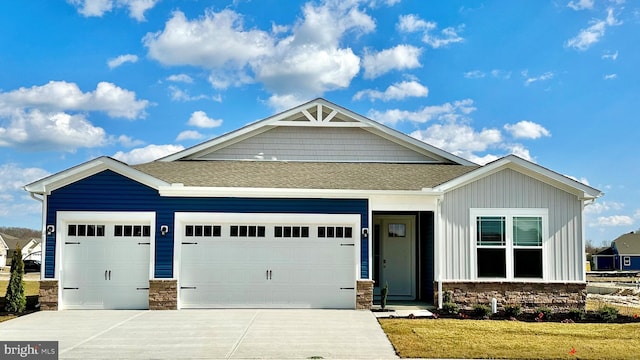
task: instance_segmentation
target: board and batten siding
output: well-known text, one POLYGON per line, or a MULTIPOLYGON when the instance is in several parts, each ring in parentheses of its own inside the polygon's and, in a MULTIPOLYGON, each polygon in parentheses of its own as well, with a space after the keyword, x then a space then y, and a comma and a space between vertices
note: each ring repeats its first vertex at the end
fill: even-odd
POLYGON ((227 146, 207 155, 203 155, 200 159, 209 160, 254 160, 258 159, 288 161, 351 161, 374 162, 433 162, 437 160, 421 154, 408 148, 359 128, 301 127, 278 127, 236 143, 227 146))
MULTIPOLYGON (((249 198, 161 197, 156 190, 112 171, 106 170, 53 191, 47 198, 47 224, 56 224, 57 211, 101 211, 156 212, 155 266, 154 273, 156 278, 173 278, 174 232, 175 212, 216 212, 239 213, 299 213, 356 214, 360 215, 362 228, 368 228, 368 199, 318 199, 296 198, 249 198), (168 225, 171 231, 165 236, 160 236, 160 225, 168 225)), ((46 259, 44 272, 46 278, 55 278, 55 260, 56 238, 55 233, 47 236, 45 254, 46 259)), ((369 251, 367 238, 361 238, 360 271, 361 277, 366 280, 369 276, 369 251)), ((66 229, 57 229, 57 231, 66 231, 66 229)))
POLYGON ((473 253, 473 237, 471 233, 470 208, 541 208, 548 209, 548 239, 543 239, 545 281, 583 281, 584 265, 582 261, 582 201, 574 195, 518 172, 510 169, 505 169, 496 173, 446 193, 443 199, 441 210, 442 216, 442 241, 444 257, 442 279, 451 281, 472 280, 473 269, 471 268, 473 253))

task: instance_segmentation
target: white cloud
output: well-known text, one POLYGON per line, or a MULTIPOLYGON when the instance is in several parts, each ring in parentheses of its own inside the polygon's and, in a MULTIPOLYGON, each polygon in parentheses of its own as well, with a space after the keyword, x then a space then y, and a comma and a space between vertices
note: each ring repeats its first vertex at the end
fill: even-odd
POLYGON ((124 162, 131 165, 149 162, 185 149, 180 145, 152 145, 154 144, 141 148, 137 148, 127 152, 119 151, 113 155, 113 158, 124 162))
POLYGON ((365 90, 357 92, 354 96, 354 100, 359 100, 367 96, 371 101, 378 99, 385 101, 394 100, 400 100, 409 97, 428 97, 428 88, 416 81, 403 81, 403 82, 394 84, 390 86, 383 92, 375 90, 365 90))
POLYGON ((474 130, 471 126, 463 124, 450 123, 445 125, 437 124, 433 125, 424 130, 417 130, 410 134, 411 136, 434 146, 475 162, 478 161, 484 163, 497 159, 497 157, 492 156, 481 158, 474 153, 486 151, 489 148, 498 145, 502 140, 501 132, 497 129, 483 129, 479 132, 474 130))
POLYGON ((505 130, 506 130, 515 138, 537 139, 544 136, 545 137, 551 136, 551 133, 541 125, 527 120, 523 120, 515 124, 508 124, 504 125, 505 130))
POLYGON ((619 211, 624 208, 624 204, 619 202, 611 201, 598 201, 591 204, 585 208, 585 214, 600 214, 604 212, 613 211, 619 211))
POLYGON ((568 47, 574 48, 581 51, 587 50, 592 45, 600 41, 604 35, 607 27, 610 26, 616 26, 622 24, 622 22, 615 19, 612 8, 609 8, 607 12, 607 16, 605 20, 593 20, 588 28, 582 29, 579 34, 567 41, 565 45, 568 47))
POLYGON ((467 72, 466 72, 463 74, 465 78, 470 79, 475 79, 484 78, 486 74, 483 72, 479 70, 475 70, 467 72))
POLYGON ((554 74, 551 72, 546 72, 543 74, 539 76, 533 76, 529 77, 527 69, 522 72, 522 76, 526 78, 525 81, 525 86, 529 86, 531 84, 536 82, 549 80, 553 78, 554 74))
POLYGON ((182 102, 195 101, 209 99, 219 102, 220 99, 210 96, 202 94, 198 95, 190 95, 188 91, 179 88, 175 86, 169 86, 169 90, 171 95, 171 99, 174 101, 184 101, 182 102))
POLYGON ((499 70, 500 69, 495 69, 491 71, 491 75, 495 78, 506 79, 510 79, 511 75, 511 71, 499 70))
POLYGON ((0 194, 6 194, 15 191, 22 191, 22 188, 27 184, 50 175, 46 170, 38 168, 22 168, 19 164, 11 163, 8 163, 0 165, 0 184, 0 194))
POLYGON ((303 17, 292 28, 292 34, 278 41, 273 54, 255 60, 250 64, 256 79, 264 84, 267 89, 276 96, 269 103, 275 103, 276 99, 295 98, 309 98, 321 95, 327 91, 348 87, 360 70, 360 58, 354 54, 351 48, 341 48, 341 41, 347 33, 357 36, 375 30, 375 21, 361 9, 357 1, 328 0, 317 6, 311 3, 306 3, 303 8, 303 17))
POLYGON ((219 120, 213 119, 208 117, 205 112, 201 111, 196 111, 191 114, 191 116, 188 121, 188 125, 189 125, 201 128, 211 128, 218 127, 222 124, 223 120, 219 120))
POLYGON ((193 78, 188 75, 184 74, 175 74, 168 77, 167 78, 168 81, 176 82, 189 83, 193 83, 193 78))
POLYGON ((591 223, 590 226, 604 226, 609 227, 628 226, 633 225, 634 221, 632 217, 624 215, 613 215, 611 216, 602 216, 597 218, 595 223, 591 223))
POLYGON ((431 33, 437 29, 437 23, 425 21, 418 16, 413 14, 400 16, 398 25, 397 26, 400 31, 409 33, 418 32, 422 32, 423 36, 422 41, 434 48, 444 47, 450 44, 465 41, 458 33, 462 31, 465 25, 461 25, 456 28, 452 27, 448 27, 441 30, 439 34, 435 35, 431 33))
POLYGON ((580 10, 589 9, 593 9, 594 5, 594 0, 571 0, 567 5, 567 7, 569 7, 576 11, 580 10))
POLYGON ((408 32, 408 33, 424 31, 428 31, 436 28, 437 24, 434 22, 428 22, 422 19, 418 16, 413 14, 403 15, 399 17, 399 21, 397 27, 402 32, 408 32))
POLYGON ((283 111, 299 105, 311 99, 309 98, 303 98, 293 94, 287 94, 281 95, 275 94, 269 97, 266 102, 269 106, 277 111, 283 111))
POLYGON ((17 108, 36 108, 49 111, 103 111, 112 117, 120 117, 130 119, 142 118, 147 114, 143 111, 150 103, 146 100, 137 100, 134 92, 119 87, 109 82, 100 82, 93 92, 83 93, 76 84, 63 81, 51 81, 47 84, 42 86, 34 86, 30 88, 22 88, 10 92, 0 93, 0 115, 13 112, 17 108))
POLYGON ((202 18, 192 20, 188 20, 183 12, 175 11, 172 17, 167 21, 163 30, 155 33, 148 33, 143 39, 144 45, 148 48, 149 56, 165 65, 189 65, 202 67, 208 69, 218 69, 227 66, 234 68, 243 68, 249 61, 258 57, 267 55, 273 51, 274 39, 266 32, 259 30, 243 30, 243 16, 229 9, 218 12, 207 10, 202 18))
POLYGON ((455 121, 467 115, 476 110, 471 99, 465 99, 450 103, 450 102, 440 105, 426 106, 418 111, 411 111, 396 109, 392 109, 384 111, 371 110, 368 114, 370 118, 386 124, 393 125, 402 121, 409 121, 417 123, 424 123, 432 120, 455 121))
POLYGON ((383 50, 377 53, 366 53, 363 59, 364 77, 369 79, 374 78, 393 70, 397 70, 412 69, 420 67, 419 56, 421 55, 422 49, 409 45, 398 45, 398 46, 388 49, 383 50))
POLYGON ((613 61, 616 61, 619 54, 619 52, 618 51, 612 52, 608 51, 604 53, 603 52, 602 59, 609 59, 613 61))
POLYGON ((130 147, 139 146, 144 144, 144 141, 140 140, 137 140, 131 137, 124 135, 120 135, 117 139, 116 141, 125 147, 130 147))
POLYGON ((147 34, 143 40, 150 57, 166 65, 188 65, 200 67, 210 70, 209 82, 216 88, 221 89, 259 81, 275 96, 269 104, 285 97, 307 98, 322 95, 325 91, 349 87, 351 80, 360 72, 360 60, 351 49, 340 47, 342 38, 348 33, 356 36, 373 31, 376 22, 359 7, 360 1, 327 0, 321 4, 306 3, 302 8, 303 16, 291 28, 278 26, 269 32, 256 29, 245 29, 242 15, 228 9, 216 12, 210 10, 198 19, 188 20, 183 12, 176 11, 166 23, 163 31, 147 34))
POLYGON ((131 63, 136 63, 138 60, 138 56, 130 54, 125 54, 127 55, 121 55, 115 58, 109 59, 107 63, 108 67, 111 69, 118 67, 128 62, 131 63))
POLYGON ((0 127, 0 147, 15 147, 29 151, 48 150, 74 151, 78 148, 83 147, 89 148, 103 146, 108 142, 104 129, 94 126, 81 115, 72 115, 61 112, 45 112, 35 109, 30 111, 17 110, 11 116, 8 124, 0 127))
POLYGON ((603 79, 606 80, 613 80, 617 78, 617 74, 607 74, 603 76, 603 79))
POLYGON ((177 137, 176 136, 176 141, 191 140, 198 140, 204 138, 204 135, 194 130, 187 130, 179 133, 177 137))
POLYGON ((77 7, 80 14, 86 17, 102 17, 105 13, 113 10, 113 8, 128 8, 130 17, 134 18, 139 21, 145 21, 144 13, 148 10, 154 7, 159 0, 68 0, 69 3, 77 7))

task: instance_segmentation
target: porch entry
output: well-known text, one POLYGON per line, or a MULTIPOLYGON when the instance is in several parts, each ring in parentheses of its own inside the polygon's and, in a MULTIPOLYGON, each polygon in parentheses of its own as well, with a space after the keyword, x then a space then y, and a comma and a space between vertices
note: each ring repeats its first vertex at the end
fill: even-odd
POLYGON ((373 213, 373 260, 374 301, 379 304, 381 297, 381 289, 387 284, 389 290, 387 300, 392 301, 410 301, 419 300, 433 303, 433 212, 403 212, 401 213, 373 213))

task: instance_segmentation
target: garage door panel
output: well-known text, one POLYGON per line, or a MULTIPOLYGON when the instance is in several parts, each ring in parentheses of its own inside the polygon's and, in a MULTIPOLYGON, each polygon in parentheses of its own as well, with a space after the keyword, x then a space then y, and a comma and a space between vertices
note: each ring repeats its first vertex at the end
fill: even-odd
MULTIPOLYGON (((292 237, 294 231, 280 230, 277 237, 273 224, 259 222, 260 215, 253 226, 265 227, 264 237, 233 237, 228 230, 231 226, 242 227, 231 223, 216 223, 222 230, 220 236, 212 238, 182 236, 181 244, 179 280, 180 286, 180 307, 260 307, 325 308, 355 308, 356 260, 357 256, 354 238, 318 238, 317 226, 311 224, 291 225, 300 228, 305 227, 305 237, 300 237, 301 231, 296 231, 298 238, 292 237)), ((349 225, 351 235, 355 223, 338 226, 343 229, 349 225)), ((192 225, 186 222, 184 226, 212 226, 206 224, 192 225)), ((318 215, 319 220, 324 216, 318 215)))
POLYGON ((150 264, 150 236, 130 236, 116 235, 114 230, 117 225, 110 223, 94 224, 89 225, 81 224, 68 225, 75 231, 66 234, 63 250, 62 273, 62 303, 64 308, 73 309, 143 309, 148 308, 148 295, 150 264), (89 227, 101 227, 101 232, 88 232, 89 227))

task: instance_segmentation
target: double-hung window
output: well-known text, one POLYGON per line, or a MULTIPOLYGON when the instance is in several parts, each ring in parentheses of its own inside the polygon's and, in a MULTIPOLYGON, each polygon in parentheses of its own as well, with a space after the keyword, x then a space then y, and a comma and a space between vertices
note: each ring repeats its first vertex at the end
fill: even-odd
POLYGON ((471 217, 472 235, 474 239, 475 251, 475 269, 477 278, 520 279, 543 278, 543 242, 546 237, 547 215, 548 211, 544 209, 471 209, 471 217))

